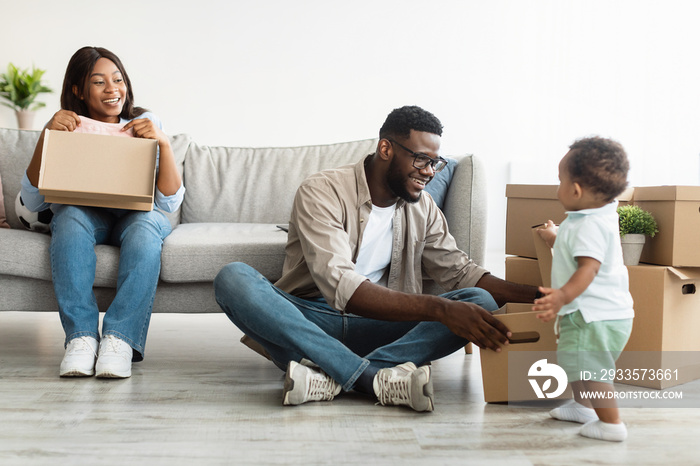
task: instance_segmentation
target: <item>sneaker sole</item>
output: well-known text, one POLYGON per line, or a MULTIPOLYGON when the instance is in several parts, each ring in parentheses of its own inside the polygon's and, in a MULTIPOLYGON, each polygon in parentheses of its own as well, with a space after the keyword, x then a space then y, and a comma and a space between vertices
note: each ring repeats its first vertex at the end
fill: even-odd
POLYGON ((60 373, 60 377, 90 377, 94 375, 95 374, 94 370, 90 372, 86 372, 78 369, 71 369, 60 373))
POLYGON ((289 396, 290 392, 294 389, 294 380, 291 378, 290 373, 291 360, 289 366, 288 364, 288 369, 285 375, 285 378, 283 392, 283 405, 296 405, 289 402, 289 396))
POLYGON ((118 373, 114 371, 101 371, 103 372, 98 372, 96 375, 97 378, 128 378, 131 376, 131 372, 125 373, 118 373))
POLYGON ((434 409, 434 402, 433 397, 434 395, 432 379, 432 372, 430 366, 427 369, 427 380, 423 388, 423 393, 428 399, 428 406, 421 412, 432 412, 434 409))

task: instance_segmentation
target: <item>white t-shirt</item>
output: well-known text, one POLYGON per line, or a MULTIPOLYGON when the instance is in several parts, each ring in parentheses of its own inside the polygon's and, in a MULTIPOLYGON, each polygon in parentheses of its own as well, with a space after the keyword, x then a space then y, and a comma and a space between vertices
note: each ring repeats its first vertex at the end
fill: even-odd
POLYGON ((372 210, 363 234, 362 241, 355 265, 355 271, 360 274, 366 277, 373 283, 385 284, 385 273, 391 261, 393 234, 393 218, 396 204, 384 208, 373 205, 372 210))
POLYGON ((578 268, 577 257, 591 257, 601 263, 599 271, 590 286, 570 303, 561 308, 558 315, 563 315, 580 310, 585 322, 632 318, 634 315, 632 298, 629 289, 628 271, 623 262, 619 233, 619 218, 616 211, 619 202, 615 201, 601 208, 567 212, 567 218, 562 222, 558 231, 553 250, 553 262, 551 275, 553 288, 562 288, 578 268))

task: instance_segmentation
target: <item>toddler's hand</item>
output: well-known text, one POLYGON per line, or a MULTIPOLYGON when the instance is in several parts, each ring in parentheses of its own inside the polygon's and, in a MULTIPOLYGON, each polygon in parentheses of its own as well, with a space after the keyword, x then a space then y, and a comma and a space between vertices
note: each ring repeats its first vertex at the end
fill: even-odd
POLYGON ((543 228, 539 228, 537 231, 540 236, 550 248, 553 247, 557 234, 558 230, 558 226, 554 224, 553 220, 548 220, 545 224, 543 228))
POLYGON ((547 322, 555 318, 560 309, 565 303, 565 298, 564 294, 560 289, 556 289, 541 287, 539 287, 539 291, 543 293, 545 296, 534 301, 533 311, 543 311, 536 315, 543 321, 547 322))

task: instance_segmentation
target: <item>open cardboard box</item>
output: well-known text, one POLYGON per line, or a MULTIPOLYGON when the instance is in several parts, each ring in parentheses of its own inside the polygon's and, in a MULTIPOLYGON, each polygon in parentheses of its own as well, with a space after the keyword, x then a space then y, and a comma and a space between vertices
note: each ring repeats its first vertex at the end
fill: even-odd
MULTIPOLYGON (((530 380, 534 378, 530 373, 533 365, 545 357, 551 359, 555 358, 556 344, 556 338, 554 332, 554 320, 546 323, 536 317, 536 313, 531 311, 532 304, 526 303, 508 303, 505 307, 505 314, 495 316, 509 327, 512 333, 511 343, 503 347, 501 352, 481 349, 480 353, 484 396, 486 402, 504 402, 531 401, 540 399, 534 389, 530 380)), ((552 398, 545 398, 550 400, 572 398, 571 390, 569 386, 559 396, 552 398)), ((549 363, 556 364, 556 360, 548 360, 549 363)))
POLYGON ((651 213, 657 222, 659 231, 654 237, 647 237, 640 261, 644 263, 672 266, 700 267, 700 186, 655 186, 635 188, 634 199, 634 204, 651 213))
POLYGON ((155 184, 157 141, 151 139, 133 138, 47 130, 44 134, 44 141, 39 183, 39 192, 45 196, 46 202, 64 204, 116 208, 147 211, 152 210, 155 184))
MULTIPOLYGON (((505 254, 533 258, 537 258, 537 254, 529 232, 533 226, 542 224, 548 220, 552 220, 556 224, 560 224, 566 217, 566 211, 557 198, 558 185, 542 185, 508 184, 506 188, 507 205, 505 254)), ((634 188, 629 188, 617 198, 620 205, 629 204, 633 198, 634 188)))

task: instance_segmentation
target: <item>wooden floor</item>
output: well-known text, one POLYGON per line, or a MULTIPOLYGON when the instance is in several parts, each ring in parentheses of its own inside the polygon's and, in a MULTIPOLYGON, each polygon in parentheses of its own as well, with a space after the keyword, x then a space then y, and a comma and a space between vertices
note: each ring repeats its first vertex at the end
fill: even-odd
MULTIPOLYGON (((484 404, 478 352, 469 356, 460 351, 433 364, 436 406, 434 413, 420 414, 405 408, 375 406, 371 401, 358 395, 344 395, 331 402, 311 403, 296 407, 281 406, 282 372, 238 342, 241 334, 222 314, 194 315, 153 315, 145 362, 135 364, 132 377, 124 380, 62 379, 57 376, 62 353, 63 333, 56 313, 1 312, 0 317, 0 465, 91 464, 205 465, 246 464, 264 465, 289 464, 377 465, 501 464, 516 465, 545 464, 700 464, 700 449, 697 444, 700 427, 700 409, 658 409, 626 408, 622 413, 630 431, 628 441, 617 444, 587 439, 577 435, 578 425, 549 419, 546 408, 484 404)), ((700 380, 681 386, 686 393, 700 393, 700 380)))

